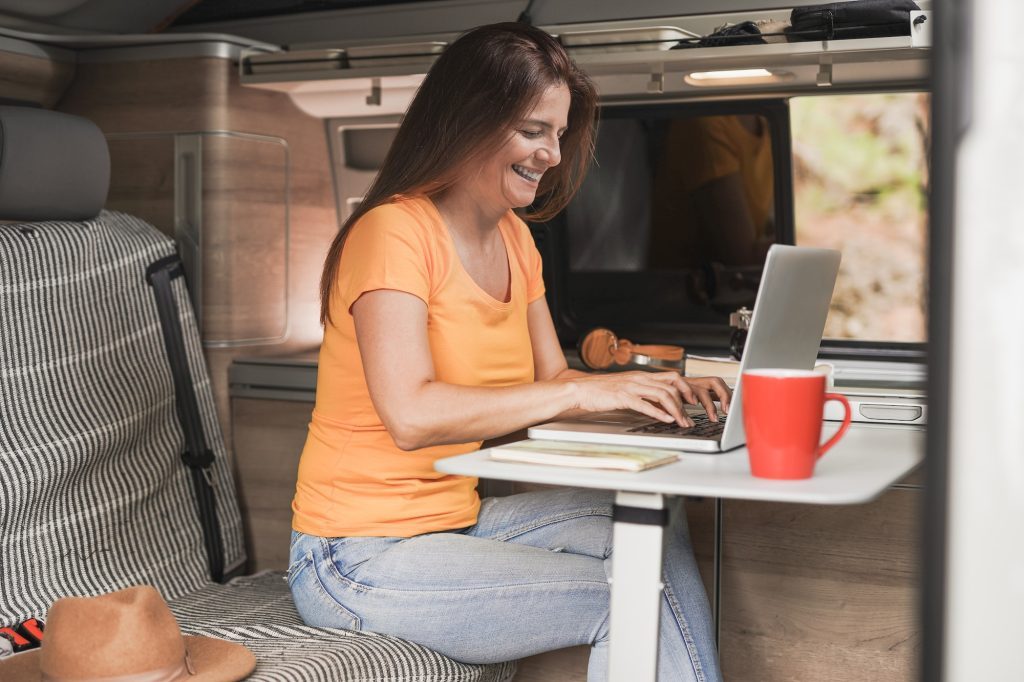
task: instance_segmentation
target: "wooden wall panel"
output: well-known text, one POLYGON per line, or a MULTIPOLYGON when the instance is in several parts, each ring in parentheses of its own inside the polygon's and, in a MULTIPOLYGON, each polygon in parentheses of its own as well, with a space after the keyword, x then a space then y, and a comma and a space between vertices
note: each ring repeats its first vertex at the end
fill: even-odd
POLYGON ((924 485, 925 479, 925 472, 923 466, 918 466, 904 477, 899 483, 900 485, 911 486, 918 488, 920 488, 924 485))
POLYGON ((107 206, 138 217, 150 223, 169 236, 174 236, 174 166, 163 160, 173 159, 174 149, 173 140, 169 135, 147 139, 129 138, 117 138, 107 139, 111 157, 111 178, 107 206))
POLYGON ((685 506, 693 549, 709 600, 711 595, 713 580, 714 522, 714 512, 715 500, 711 498, 685 498, 685 506))
POLYGON ((272 339, 284 336, 287 325, 287 291, 286 268, 288 205, 288 148, 279 138, 246 136, 206 135, 201 138, 203 194, 203 270, 205 279, 203 297, 203 338, 217 340, 272 339))
POLYGON ((58 109, 90 118, 106 133, 189 132, 208 130, 228 130, 229 107, 241 107, 240 103, 228 103, 233 88, 233 66, 230 60, 215 58, 178 58, 98 63, 84 63, 79 65, 72 85, 57 105, 58 109))
POLYGON ((0 52, 0 94, 3 98, 38 104, 44 108, 52 108, 63 94, 71 82, 75 72, 75 63, 52 60, 44 57, 38 57, 7 52, 0 52))
POLYGON ((234 398, 232 402, 232 418, 235 425, 235 442, 237 451, 243 454, 235 459, 235 473, 243 515, 249 551, 249 572, 271 569, 282 570, 287 569, 289 540, 291 528, 291 503, 296 483, 298 463, 312 409, 313 403, 234 398))
MULTIPOLYGON (((288 338, 278 344, 206 350, 219 415, 229 449, 234 450, 229 416, 227 367, 239 355, 281 355, 315 348, 320 342, 318 283, 324 255, 337 227, 324 122, 299 111, 285 94, 241 87, 235 63, 223 58, 181 58, 160 60, 80 64, 75 79, 56 108, 92 119, 104 132, 114 135, 115 163, 108 206, 142 216, 170 235, 173 231, 173 207, 167 190, 173 190, 173 156, 154 152, 160 142, 125 147, 123 134, 217 131, 230 131, 280 137, 288 144, 290 164, 290 230, 288 338)), ((244 222, 245 216, 231 211, 250 211, 256 207, 241 205, 255 185, 246 188, 228 183, 223 199, 205 196, 210 220, 229 215, 244 222)), ((206 268, 206 285, 216 292, 254 285, 252 271, 206 268)), ((255 170, 267 166, 260 153, 250 159, 234 152, 215 163, 213 180, 230 164, 252 163, 255 170)), ((230 328, 235 322, 221 310, 214 311, 219 323, 230 328)), ((238 310, 239 326, 251 322, 244 319, 252 310, 238 310)), ((276 255, 268 250, 267 260, 274 260, 276 255)))
POLYGON ((557 650, 525 658, 520 660, 518 670, 512 682, 587 682, 587 668, 590 652, 590 646, 578 646, 565 649, 557 650))
POLYGON ((833 682, 900 681, 916 679, 919 640, 918 611, 918 520, 919 490, 892 490, 872 504, 844 507, 729 501, 725 502, 721 652, 726 680, 763 682, 826 679, 833 682))

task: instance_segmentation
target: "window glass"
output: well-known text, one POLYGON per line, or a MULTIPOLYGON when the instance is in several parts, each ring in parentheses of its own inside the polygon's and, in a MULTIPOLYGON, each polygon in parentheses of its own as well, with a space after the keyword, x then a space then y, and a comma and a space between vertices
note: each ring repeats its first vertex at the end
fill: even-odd
POLYGON ((777 236, 776 186, 778 131, 784 130, 785 103, 774 101, 733 107, 660 106, 656 107, 610 107, 603 110, 596 141, 595 160, 578 194, 553 225, 560 252, 555 262, 545 261, 546 270, 564 273, 564 286, 555 315, 560 334, 567 340, 593 326, 608 326, 634 334, 639 341, 694 340, 694 325, 726 331, 729 313, 754 303, 765 255, 777 236))
POLYGON ((929 96, 923 93, 880 94, 797 97, 790 101, 793 161, 796 244, 841 249, 843 260, 825 332, 827 338, 896 342, 921 342, 925 341, 928 152, 929 146, 929 96))
POLYGON ((597 270, 626 271, 701 267, 710 261, 729 266, 757 265, 763 262, 767 249, 774 240, 774 195, 772 141, 766 118, 749 114, 661 118, 645 117, 607 118, 600 123, 595 151, 596 161, 567 214, 570 239, 570 267, 575 271, 597 270))

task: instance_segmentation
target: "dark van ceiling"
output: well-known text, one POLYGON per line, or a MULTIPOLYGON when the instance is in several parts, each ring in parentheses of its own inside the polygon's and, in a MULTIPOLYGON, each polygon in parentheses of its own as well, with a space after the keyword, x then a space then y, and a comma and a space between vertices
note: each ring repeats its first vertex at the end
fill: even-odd
POLYGON ((398 4, 426 4, 437 0, 0 0, 0 27, 39 33, 71 33, 138 34, 161 32, 169 28, 249 19, 398 4))
POLYGON ((406 4, 414 2, 430 2, 435 0, 199 0, 180 15, 171 25, 176 26, 281 15, 394 4, 406 4))

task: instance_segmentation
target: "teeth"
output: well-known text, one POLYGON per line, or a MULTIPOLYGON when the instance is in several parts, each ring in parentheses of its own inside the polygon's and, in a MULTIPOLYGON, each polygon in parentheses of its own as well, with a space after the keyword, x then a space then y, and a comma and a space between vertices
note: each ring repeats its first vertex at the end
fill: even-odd
POLYGON ((518 165, 513 165, 512 167, 515 172, 521 176, 533 182, 538 182, 540 179, 543 173, 530 171, 518 165))

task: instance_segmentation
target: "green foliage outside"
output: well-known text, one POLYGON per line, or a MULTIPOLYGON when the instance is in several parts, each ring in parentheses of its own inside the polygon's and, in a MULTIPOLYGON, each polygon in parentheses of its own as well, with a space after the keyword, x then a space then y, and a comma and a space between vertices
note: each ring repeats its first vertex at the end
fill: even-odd
POLYGON ((928 96, 920 93, 804 97, 791 99, 791 123, 793 139, 794 195, 798 244, 824 246, 843 250, 843 263, 826 332, 829 337, 895 341, 925 341, 924 282, 926 244, 928 96))

